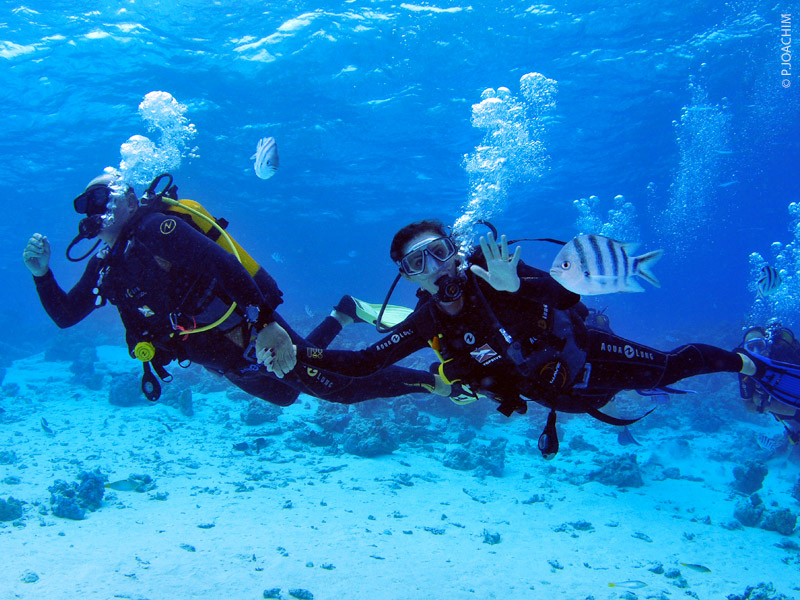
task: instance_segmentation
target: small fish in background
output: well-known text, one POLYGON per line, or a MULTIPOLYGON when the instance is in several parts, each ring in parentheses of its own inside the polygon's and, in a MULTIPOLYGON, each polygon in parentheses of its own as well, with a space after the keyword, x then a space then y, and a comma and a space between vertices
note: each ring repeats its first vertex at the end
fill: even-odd
POLYGON ((647 583, 637 580, 622 581, 624 582, 610 583, 607 585, 610 587, 615 587, 629 589, 639 589, 647 587, 647 583))
POLYGON ((680 565, 684 567, 695 571, 701 573, 710 573, 711 571, 710 569, 704 566, 699 564, 683 563, 681 561, 680 565))
POLYGON ((107 489, 111 489, 117 491, 136 491, 138 486, 139 486, 139 482, 138 482, 129 478, 128 479, 120 480, 113 482, 107 483, 103 486, 107 489))
POLYGON ((762 298, 764 298, 774 293, 780 285, 782 281, 779 271, 772 266, 766 265, 761 269, 760 276, 757 282, 758 295, 762 298))
POLYGON ((581 235, 567 242, 555 258, 549 274, 565 288, 575 293, 583 295, 597 295, 621 292, 644 292, 643 288, 634 277, 642 278, 656 287, 661 285, 649 269, 663 256, 663 250, 657 250, 638 256, 633 256, 638 244, 620 242, 601 235, 581 235))
POLYGON ((242 452, 251 457, 254 451, 258 455, 261 449, 265 448, 268 444, 267 439, 260 437, 255 439, 252 444, 249 442, 241 442, 233 445, 233 449, 242 452))
POLYGON ((48 423, 44 417, 41 418, 41 422, 40 424, 42 429, 46 434, 51 435, 55 435, 55 432, 49 427, 48 423))
POLYGON ((758 446, 763 450, 769 454, 769 458, 778 453, 782 452, 787 449, 791 440, 790 436, 780 436, 772 438, 762 434, 759 434, 756 439, 758 446))
POLYGON ((305 312, 308 317, 312 318, 316 315, 315 314, 311 308, 307 303, 304 307, 305 312))
POLYGON ((774 439, 762 434, 757 435, 757 442, 760 448, 769 451, 774 452, 778 447, 778 442, 774 439))
POLYGON ((257 176, 262 179, 267 180, 273 176, 279 167, 279 160, 276 140, 272 137, 267 137, 261 139, 258 143, 256 153, 250 158, 254 161, 254 170, 257 176))
POLYGON ((277 263, 281 264, 285 262, 285 259, 283 255, 278 252, 274 252, 271 254, 271 258, 277 263))

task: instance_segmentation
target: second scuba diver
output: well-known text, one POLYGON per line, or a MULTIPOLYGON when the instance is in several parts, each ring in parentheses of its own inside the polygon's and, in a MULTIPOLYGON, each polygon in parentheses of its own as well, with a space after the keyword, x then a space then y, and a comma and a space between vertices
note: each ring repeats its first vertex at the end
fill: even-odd
POLYGON ((291 405, 301 392, 330 401, 349 404, 373 398, 424 392, 448 393, 449 389, 428 372, 394 367, 365 379, 354 379, 315 368, 295 369, 294 343, 326 347, 342 329, 341 325, 360 320, 355 301, 346 295, 334 311, 304 341, 275 311, 283 297, 274 279, 249 256, 196 202, 179 201, 170 175, 158 176, 141 199, 111 169, 100 175, 73 201, 75 211, 86 216, 80 222, 78 235, 67 248, 67 257, 74 262, 90 256, 102 241, 106 244, 91 257, 79 282, 68 292, 62 291, 49 267, 50 246, 46 237, 35 233, 24 248, 23 261, 34 277, 36 288, 46 312, 60 328, 71 327, 108 302, 117 307, 124 326, 129 352, 143 362, 142 390, 151 401, 159 398, 160 382, 172 379, 165 367, 175 359, 183 366, 193 361, 218 374, 249 394, 281 406, 291 405), (274 350, 274 362, 282 380, 259 365, 253 356, 255 334, 274 350), (70 253, 80 241, 99 238, 92 249, 76 259, 70 253), (155 190, 168 178, 161 192, 155 190))
MULTIPOLYGON (((553 458, 559 447, 555 425, 557 412, 586 413, 608 424, 627 425, 635 420, 614 418, 600 410, 621 390, 658 390, 690 376, 720 372, 743 373, 782 401, 800 408, 800 366, 770 360, 742 348, 732 352, 703 343, 686 344, 670 352, 659 351, 585 324, 588 311, 578 295, 563 288, 549 274, 520 262, 520 247, 510 257, 505 235, 498 246, 491 234, 465 259, 458 253, 458 245, 438 220, 416 222, 400 230, 392 241, 390 255, 399 268, 401 276, 420 287, 418 304, 413 313, 380 341, 359 352, 332 351, 302 343, 297 346, 298 368, 315 367, 354 377, 369 375, 429 345, 440 357, 439 373, 447 383, 459 383, 475 396, 488 396, 499 403, 498 410, 507 416, 526 412, 526 402, 532 400, 550 409, 547 423, 539 440, 539 448, 545 458, 553 458)), ((280 369, 277 348, 273 351, 259 341, 256 356, 270 368, 280 369)))
MULTIPOLYGON (((746 375, 739 375, 740 393, 745 402, 746 408, 754 412, 772 414, 774 418, 783 424, 790 442, 794 444, 800 443, 800 407, 788 403, 770 395, 755 379, 746 375)), ((750 327, 745 331, 742 346, 751 352, 775 360, 791 363, 800 363, 800 343, 790 329, 776 321, 772 321, 765 328, 758 326, 750 327)))

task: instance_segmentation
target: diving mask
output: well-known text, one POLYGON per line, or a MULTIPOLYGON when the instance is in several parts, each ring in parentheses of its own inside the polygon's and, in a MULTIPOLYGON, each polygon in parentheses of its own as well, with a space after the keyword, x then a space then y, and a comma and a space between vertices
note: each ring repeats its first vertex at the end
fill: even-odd
POLYGON ((401 271, 408 276, 422 274, 426 269, 426 257, 430 257, 436 260, 437 262, 442 263, 453 257, 457 253, 458 249, 451 237, 441 237, 431 240, 426 240, 411 248, 398 262, 401 271))

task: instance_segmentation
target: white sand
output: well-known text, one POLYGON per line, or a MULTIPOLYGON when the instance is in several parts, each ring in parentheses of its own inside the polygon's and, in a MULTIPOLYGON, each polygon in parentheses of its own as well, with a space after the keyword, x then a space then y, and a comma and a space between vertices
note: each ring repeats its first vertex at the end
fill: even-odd
MULTIPOLYGON (((108 404, 107 388, 97 393, 69 383, 68 363, 48 363, 40 356, 14 363, 3 383, 21 385, 17 399, 5 398, 0 450, 15 450, 19 462, 0 466, 0 480, 19 476, 20 484, 1 484, 0 497, 12 496, 27 502, 24 528, 0 523, 0 599, 120 598, 145 599, 219 598, 260 599, 264 590, 277 587, 288 600, 290 588, 306 588, 319 600, 334 599, 593 598, 680 598, 689 590, 702 599, 723 598, 764 580, 789 597, 800 596, 798 553, 777 548, 781 535, 759 529, 727 530, 737 498, 730 490, 733 465, 706 460, 706 451, 732 443, 732 431, 693 437, 691 458, 675 459, 674 440, 690 432, 659 429, 640 435, 641 447, 619 447, 614 428, 584 418, 569 419, 564 430, 615 454, 636 451, 647 485, 626 491, 594 482, 576 486, 570 480, 593 469, 592 453, 565 449, 552 463, 514 450, 526 442, 525 429, 544 425, 538 416, 492 417, 478 438, 509 438, 505 475, 481 479, 440 465, 446 446, 435 443, 432 453, 403 447, 391 455, 369 460, 350 455, 332 456, 313 446, 300 454, 285 447, 280 436, 257 455, 248 456, 231 448, 261 428, 244 427, 238 416, 243 404, 222 394, 194 394, 195 416, 189 419, 167 405, 121 408, 108 404), (78 472, 98 467, 113 481, 137 472, 154 477, 158 487, 149 493, 107 491, 103 507, 80 522, 39 514, 35 501, 49 509, 49 487, 57 478, 75 482, 78 472), (681 590, 663 575, 647 571, 657 563, 680 570, 690 587, 681 590), (705 481, 653 480, 663 469, 652 461, 705 481), (643 581, 648 587, 631 590, 608 587, 609 582, 643 581), (592 531, 556 527, 581 520, 592 523, 592 531), (705 564, 712 573, 701 573, 679 566, 679 562, 705 564), (500 544, 484 544, 483 530, 502 535, 500 544), (33 584, 21 581, 28 570, 39 576, 33 584), (43 416, 56 434, 48 435, 40 425, 43 416), (547 501, 524 505, 534 493, 547 501), (167 500, 151 499, 158 492, 168 492, 167 500), (393 482, 410 475, 411 486, 393 482), (632 537, 641 532, 653 542, 632 537), (229 429, 220 422, 228 414, 229 429)), ((760 493, 769 507, 772 501, 798 512, 798 503, 788 494, 797 478, 797 466, 779 458, 769 462, 770 474, 760 493)), ((110 374, 138 369, 121 348, 102 347, 101 361, 110 374)), ((280 418, 283 425, 311 420, 317 401, 303 397, 280 418)), ((781 428, 765 417, 754 429, 775 436, 781 428)))

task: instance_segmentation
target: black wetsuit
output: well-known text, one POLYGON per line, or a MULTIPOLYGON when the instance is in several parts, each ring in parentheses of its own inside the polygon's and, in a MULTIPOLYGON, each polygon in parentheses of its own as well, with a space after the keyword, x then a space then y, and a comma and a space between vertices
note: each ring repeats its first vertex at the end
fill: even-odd
POLYGON ((440 371, 448 380, 465 382, 473 391, 496 398, 503 413, 525 412, 525 399, 533 400, 558 411, 594 414, 622 389, 646 389, 669 385, 686 377, 719 371, 738 372, 743 364, 736 353, 703 344, 684 345, 671 352, 661 352, 601 330, 587 328, 583 321, 588 313, 579 296, 563 288, 545 272, 520 263, 518 270, 521 281, 520 289, 513 293, 497 291, 467 270, 463 294, 465 306, 457 315, 447 315, 424 291, 415 311, 388 336, 358 354, 310 347, 298 348, 299 360, 350 376, 365 376, 429 345, 438 348, 443 360, 440 371))
POLYGON ((282 380, 277 378, 244 354, 250 342, 251 326, 243 316, 247 305, 259 306, 261 312, 259 326, 276 320, 296 342, 326 347, 341 330, 338 321, 328 316, 304 341, 274 310, 282 301, 282 294, 274 280, 261 268, 253 278, 234 256, 177 216, 152 212, 135 215, 113 247, 92 257, 78 283, 67 293, 60 288, 51 271, 34 279, 43 307, 60 328, 73 326, 107 301, 116 306, 125 327, 128 348, 132 352, 138 342, 151 342, 157 349, 152 363, 157 370, 173 360, 194 362, 222 375, 247 393, 284 407, 292 404, 301 392, 334 402, 349 404, 377 397, 390 397, 429 390, 434 376, 425 372, 393 367, 366 379, 355 379, 314 368, 296 368, 282 380), (217 327, 201 333, 181 336, 180 331, 213 323, 225 313, 231 302, 237 302, 237 310, 217 327))

